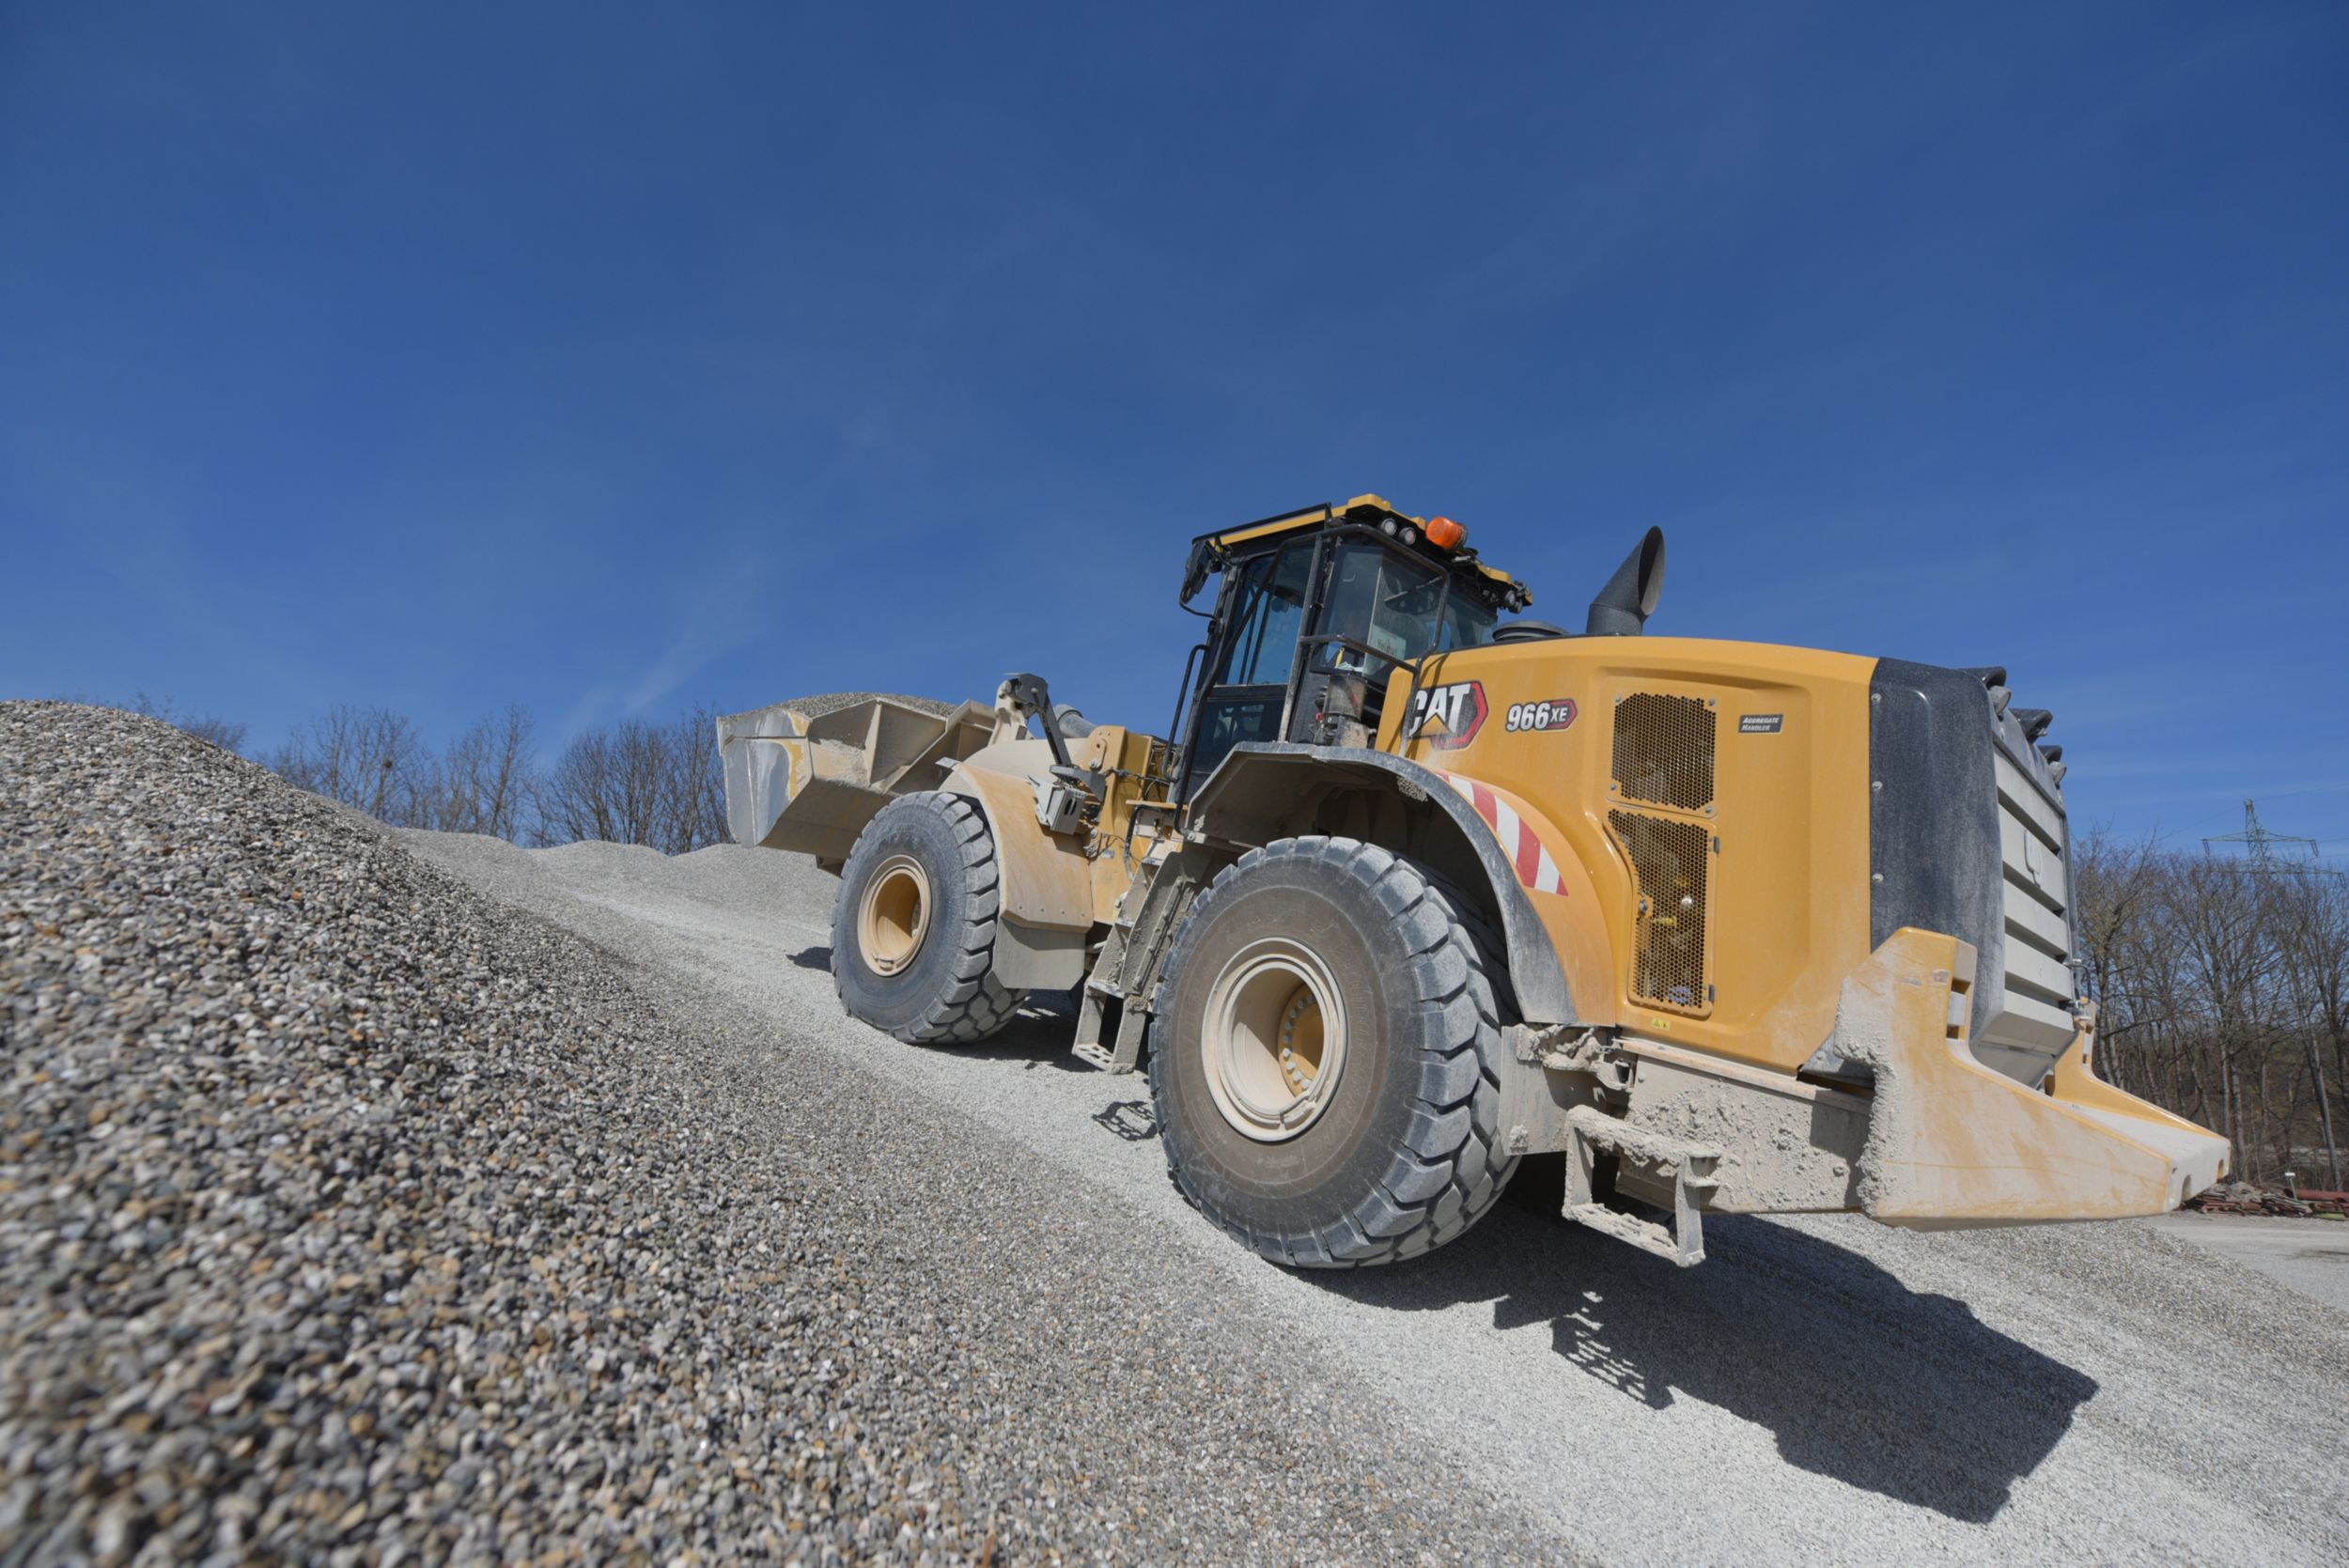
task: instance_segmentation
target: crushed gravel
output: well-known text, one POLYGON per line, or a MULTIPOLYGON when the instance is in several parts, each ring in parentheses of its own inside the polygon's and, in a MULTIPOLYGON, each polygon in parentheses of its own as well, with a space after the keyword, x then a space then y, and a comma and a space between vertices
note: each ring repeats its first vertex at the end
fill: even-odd
POLYGON ((772 706, 789 707, 809 718, 818 717, 872 699, 888 699, 942 717, 953 712, 959 705, 938 700, 897 693, 850 691, 825 693, 787 700, 772 706))
MULTIPOLYGON (((789 1043, 787 1024, 673 971, 484 897, 378 829, 158 722, 70 705, 0 703, 0 1563, 228 1561, 904 1560, 1487 1560, 1564 1556, 1458 1454, 1410 1429, 1383 1396, 1122 1207, 957 1110, 789 1043)), ((667 869, 659 855, 594 845, 539 860, 667 869)))
MULTIPOLYGON (((1266 1265, 1190 1212, 1169 1184, 1140 1079, 1069 1068, 1066 1017, 1026 1017, 989 1048, 925 1049, 901 1045, 841 1015, 826 967, 832 879, 798 856, 722 846, 674 859, 603 844, 525 852, 495 840, 412 833, 410 844, 504 902, 538 911, 624 959, 682 1010, 765 1020, 772 1072, 852 1082, 911 1125, 966 1126, 1034 1180, 1005 1209, 1027 1227, 1099 1226, 1171 1278, 1195 1281, 1237 1336, 1269 1334, 1303 1367, 1335 1367, 1340 1408, 1390 1421, 1426 1450, 1464 1457, 1475 1488, 1537 1521, 1549 1557, 1579 1554, 1607 1563, 2176 1561, 2337 1564, 2349 1559, 2349 1502, 2330 1456, 2349 1450, 2349 1317, 2228 1261, 2135 1222, 1918 1234, 1843 1216, 1707 1220, 1705 1264, 1687 1271, 1557 1219, 1530 1175, 1469 1235, 1416 1265, 1354 1273, 1291 1273, 1266 1265)), ((1453 1535, 1443 1545, 1498 1558, 1507 1547, 1453 1535)))

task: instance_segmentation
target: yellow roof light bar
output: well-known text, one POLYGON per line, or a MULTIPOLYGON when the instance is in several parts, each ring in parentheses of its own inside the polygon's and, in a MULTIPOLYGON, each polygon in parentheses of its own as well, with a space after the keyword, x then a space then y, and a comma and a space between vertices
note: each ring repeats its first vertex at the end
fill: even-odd
MULTIPOLYGON (((1402 512, 1377 494, 1365 493, 1344 502, 1301 509, 1199 536, 1219 549, 1229 550, 1250 542, 1330 523, 1341 519, 1356 519, 1366 513, 1409 524, 1440 549, 1457 550, 1465 543, 1466 530, 1448 517, 1434 520, 1443 526, 1431 528, 1430 520, 1402 512)), ((1471 558, 1471 563, 1482 577, 1500 584, 1515 584, 1512 575, 1471 558)))

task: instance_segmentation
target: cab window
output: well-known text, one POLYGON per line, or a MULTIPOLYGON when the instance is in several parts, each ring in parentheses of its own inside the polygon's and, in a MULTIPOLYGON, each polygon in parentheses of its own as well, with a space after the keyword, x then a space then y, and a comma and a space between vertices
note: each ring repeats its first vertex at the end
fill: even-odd
POLYGON ((1214 686, 1285 685, 1289 677, 1297 642, 1302 629, 1312 561, 1311 546, 1293 544, 1273 554, 1258 556, 1247 565, 1239 588, 1231 634, 1210 683, 1214 686))
MULTIPOLYGON (((1395 664, 1415 660, 1426 653, 1479 645, 1491 640, 1495 613, 1465 592, 1443 595, 1440 570, 1374 544, 1351 542, 1340 547, 1332 572, 1322 630, 1354 639, 1395 664), (1443 604, 1442 626, 1434 625, 1439 599, 1443 604)), ((1378 668, 1360 649, 1324 644, 1319 662, 1322 668, 1379 675, 1392 664, 1378 668)))
POLYGON ((1256 697, 1230 697, 1212 699, 1203 705, 1188 776, 1193 781, 1206 780, 1237 744, 1279 741, 1278 729, 1283 704, 1279 694, 1256 697))

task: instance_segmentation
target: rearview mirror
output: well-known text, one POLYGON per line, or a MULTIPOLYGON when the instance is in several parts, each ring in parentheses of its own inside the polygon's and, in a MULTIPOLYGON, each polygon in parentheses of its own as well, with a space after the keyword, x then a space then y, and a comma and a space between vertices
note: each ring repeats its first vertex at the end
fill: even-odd
POLYGON ((1178 602, 1187 607, 1204 585, 1213 565, 1213 548, 1210 541, 1202 540, 1194 542, 1185 567, 1178 602))

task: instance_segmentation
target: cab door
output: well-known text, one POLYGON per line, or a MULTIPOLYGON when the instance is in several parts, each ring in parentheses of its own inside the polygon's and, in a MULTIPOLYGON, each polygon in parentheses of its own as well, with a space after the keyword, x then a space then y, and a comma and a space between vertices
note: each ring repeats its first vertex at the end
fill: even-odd
POLYGON ((1309 536, 1234 564, 1227 598, 1228 613, 1210 648, 1202 693, 1193 717, 1180 796, 1186 800, 1237 744, 1283 739, 1283 722, 1299 640, 1307 622, 1318 540, 1309 536))

